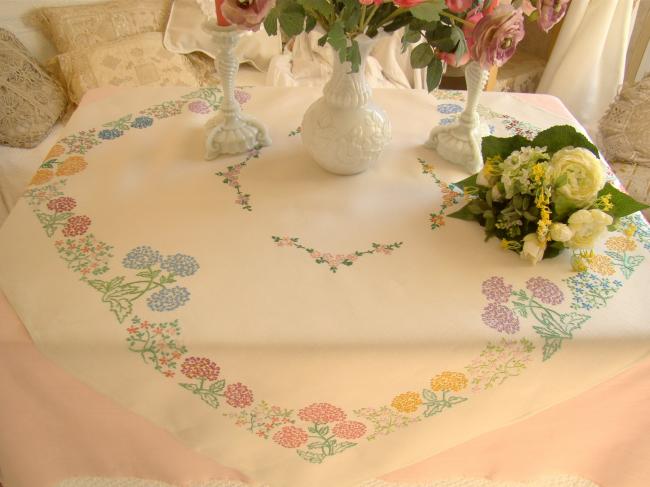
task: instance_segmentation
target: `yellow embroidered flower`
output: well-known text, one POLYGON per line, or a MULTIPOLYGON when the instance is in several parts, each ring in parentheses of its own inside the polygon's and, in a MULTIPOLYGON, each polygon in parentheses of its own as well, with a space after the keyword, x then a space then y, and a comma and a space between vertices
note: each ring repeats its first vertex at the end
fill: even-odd
POLYGON ((52 171, 48 169, 38 169, 32 179, 29 185, 41 185, 51 180, 54 175, 52 171))
POLYGON ((426 173, 433 173, 434 169, 434 165, 428 163, 423 165, 423 172, 426 173))
POLYGON ((63 163, 58 166, 56 173, 57 176, 70 176, 82 171, 87 167, 87 163, 82 156, 71 156, 66 159, 63 163))
POLYGON ((631 238, 623 236, 617 236, 611 237, 606 241, 606 246, 609 250, 622 252, 631 251, 635 250, 637 247, 636 242, 631 238))
POLYGON ((595 255, 589 260, 588 264, 591 269, 597 273, 604 276, 610 276, 615 274, 615 270, 609 257, 602 255, 595 255))
POLYGON ((459 392, 467 386, 468 380, 464 373, 445 371, 431 379, 431 389, 434 391, 448 391, 459 392))
POLYGON ((416 411, 422 403, 422 400, 419 394, 415 392, 406 392, 399 395, 395 397, 391 403, 391 406, 398 411, 406 413, 412 413, 416 411))
POLYGON ((623 232, 626 236, 631 238, 632 237, 634 236, 637 230, 637 229, 636 225, 632 224, 629 224, 623 231, 623 232))
POLYGON ((56 144, 50 150, 47 154, 44 159, 46 161, 57 157, 63 154, 65 150, 65 149, 62 145, 56 144))

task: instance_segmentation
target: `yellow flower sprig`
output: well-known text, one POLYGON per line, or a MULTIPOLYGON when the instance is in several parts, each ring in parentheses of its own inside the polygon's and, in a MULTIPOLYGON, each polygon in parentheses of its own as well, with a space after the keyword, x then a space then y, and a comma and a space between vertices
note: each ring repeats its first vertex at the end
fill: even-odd
POLYGON ((595 255, 593 250, 582 250, 578 251, 574 251, 573 255, 571 259, 571 264, 573 271, 578 272, 582 272, 586 271, 589 267, 590 262, 594 259, 595 255))

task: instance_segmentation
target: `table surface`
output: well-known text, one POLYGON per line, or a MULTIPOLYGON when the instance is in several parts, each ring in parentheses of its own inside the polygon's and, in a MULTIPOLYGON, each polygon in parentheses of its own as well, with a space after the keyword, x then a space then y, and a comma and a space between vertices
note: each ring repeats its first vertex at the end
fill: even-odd
MULTIPOLYGON (((344 453, 317 473, 313 466, 303 466, 272 442, 282 444, 282 438, 267 433, 268 440, 241 438, 241 428, 226 425, 222 418, 215 419, 205 400, 189 404, 187 395, 178 396, 158 379, 158 372, 179 372, 163 366, 155 371, 137 371, 128 350, 120 353, 112 349, 117 342, 111 327, 102 324, 110 319, 124 322, 126 319, 104 301, 93 305, 84 303, 79 315, 70 294, 82 293, 87 289, 83 272, 63 274, 57 254, 46 248, 52 244, 42 232, 62 232, 71 226, 65 222, 58 226, 50 223, 50 230, 39 215, 40 222, 33 215, 57 198, 74 196, 85 212, 92 216, 93 233, 111 234, 120 252, 114 252, 123 263, 128 262, 130 241, 147 241, 143 236, 148 232, 160 239, 162 234, 151 230, 169 223, 169 217, 181 231, 160 242, 172 258, 173 245, 188 239, 201 219, 187 218, 187 225, 181 223, 181 213, 173 213, 173 205, 160 212, 164 199, 156 200, 155 191, 174 188, 155 178, 147 182, 141 166, 151 171, 163 164, 165 171, 181 181, 190 173, 188 181, 193 192, 205 196, 220 191, 211 208, 221 216, 221 227, 243 229, 243 237, 230 232, 227 234, 239 250, 218 243, 214 253, 222 256, 230 249, 230 259, 212 262, 200 245, 192 245, 202 268, 210 269, 205 278, 179 269, 177 275, 199 280, 205 288, 218 286, 219 292, 205 296, 221 296, 232 291, 233 276, 243 276, 242 282, 250 283, 255 275, 224 264, 245 259, 256 272, 270 260, 274 264, 263 270, 284 273, 286 278, 323 290, 324 298, 342 304, 344 297, 336 288, 350 289, 366 282, 381 282, 391 275, 392 286, 388 295, 376 288, 383 300, 402 289, 412 295, 409 279, 399 280, 400 266, 404 266, 407 252, 424 252, 414 241, 426 240, 432 230, 439 240, 434 245, 450 248, 455 240, 466 241, 482 229, 444 225, 445 209, 461 202, 447 194, 454 188, 442 180, 459 180, 462 173, 422 149, 417 142, 423 136, 411 127, 398 124, 411 116, 417 128, 428 123, 448 123, 462 107, 462 93, 428 95, 421 93, 377 91, 376 98, 386 106, 394 122, 393 148, 388 160, 415 160, 413 166, 379 167, 369 171, 366 179, 337 179, 308 164, 295 168, 290 161, 299 148, 293 118, 299 122, 301 110, 318 96, 311 90, 252 89, 239 95, 245 108, 261 118, 276 113, 279 103, 286 111, 286 118, 272 127, 275 146, 242 162, 239 157, 190 167, 188 161, 196 162, 201 151, 195 147, 182 151, 167 138, 190 127, 195 130, 204 122, 214 95, 203 91, 200 96, 186 97, 181 90, 128 92, 106 99, 98 97, 95 107, 79 111, 66 129, 68 154, 79 155, 83 133, 90 127, 99 127, 94 134, 104 131, 105 138, 95 138, 98 147, 80 155, 87 161, 88 171, 49 169, 53 178, 35 185, 17 210, 11 216, 0 237, 4 258, 0 261, 1 286, 19 317, 12 315, 10 306, 3 301, 3 320, 10 324, 0 343, 9 352, 3 355, 8 373, 1 380, 15 391, 14 399, 4 402, 1 417, 13 419, 3 430, 12 432, 7 438, 15 438, 21 421, 13 421, 16 417, 26 417, 17 411, 32 411, 31 418, 38 418, 18 446, 0 443, 0 465, 8 485, 47 485, 55 480, 87 473, 108 476, 155 478, 177 483, 208 478, 248 479, 273 482, 274 485, 291 485, 285 474, 289 467, 295 472, 296 481, 327 485, 333 478, 341 484, 396 472, 384 478, 403 482, 462 475, 487 476, 522 481, 543 473, 562 471, 591 478, 603 485, 642 485, 649 477, 641 457, 648 450, 631 434, 648 420, 634 414, 644 400, 647 403, 647 363, 639 363, 647 353, 648 331, 638 287, 648 283, 647 269, 640 264, 644 259, 643 246, 645 241, 647 254, 647 229, 642 221, 635 246, 640 263, 625 277, 630 279, 613 302, 610 313, 617 313, 621 325, 614 331, 610 325, 612 315, 594 313, 589 331, 584 340, 575 339, 549 362, 527 355, 523 360, 541 386, 504 387, 504 396, 490 391, 475 396, 468 390, 457 396, 459 401, 478 406, 459 406, 445 413, 446 423, 434 422, 422 411, 422 415, 408 417, 407 395, 390 404, 391 393, 383 392, 375 397, 389 394, 389 405, 403 413, 394 418, 417 418, 419 434, 410 427, 395 433, 394 440, 368 442, 368 446, 354 443, 346 460, 344 453), (350 255, 356 256, 350 264, 321 252, 314 258, 314 250, 292 235, 281 235, 252 259, 254 248, 244 245, 259 236, 251 228, 257 229, 280 214, 280 227, 299 228, 303 235, 320 235, 319 245, 336 249, 337 239, 331 231, 318 233, 319 224, 310 226, 315 218, 331 218, 331 203, 368 201, 360 208, 352 207, 364 224, 344 227, 342 232, 357 232, 364 238, 371 229, 374 235, 390 234, 384 228, 402 228, 407 244, 403 248, 387 238, 350 255), (605 416, 627 421, 618 428, 606 431, 608 439, 638 446, 636 453, 617 459, 626 468, 602 468, 602 461, 595 461, 609 454, 602 441, 594 446, 588 454, 575 454, 574 445, 594 444, 590 420, 605 423, 605 416), (33 447, 67 436, 67 448, 61 448, 49 466, 35 473, 23 468, 33 447), (144 116, 152 120, 154 129, 145 134, 146 126, 120 129, 132 138, 112 142, 124 134, 114 137, 109 132, 127 111, 139 110, 140 121, 144 116), (424 204, 426 232, 420 232, 419 222, 399 220, 399 211, 410 211, 426 198, 425 184, 435 183, 432 187, 438 193, 433 213, 430 199, 424 204), (391 208, 383 206, 382 220, 374 220, 382 199, 373 190, 378 184, 402 184, 413 200, 398 205, 394 201, 405 201, 399 191, 392 195, 391 208), (123 202, 138 202, 132 212, 139 215, 145 231, 124 225, 107 208, 116 205, 122 215, 128 208, 123 202), (543 451, 530 446, 522 450, 522 438, 543 438, 537 445, 552 445, 557 454, 522 462, 521 458, 536 458, 532 453, 543 451), (314 187, 302 193, 286 182, 300 173, 321 185, 320 192, 314 187), (615 390, 617 405, 584 414, 583 408, 615 390), (229 432, 216 442, 207 434, 207 439, 190 425, 197 418, 211 425, 207 430, 229 432), (124 438, 140 438, 118 457, 130 457, 109 467, 105 460, 114 456, 118 444, 123 448, 124 438), (162 458, 182 458, 184 460, 161 463, 142 460, 142 452, 156 444, 156 451, 162 458), (70 181, 64 195, 52 194, 40 201, 42 190, 56 186, 66 175, 70 181), (81 323, 88 323, 90 315, 107 328, 92 328, 92 336, 80 335, 81 323), (133 385, 124 388, 124 381, 106 377, 109 370, 128 374, 133 385), (53 384, 56 390, 74 391, 75 401, 53 397, 53 384), (75 423, 93 423, 99 412, 111 421, 73 429, 75 423), (594 345, 590 339, 625 342, 625 347, 594 345), (423 440, 428 434, 445 432, 446 437, 432 445, 423 440), (93 447, 73 461, 71 453, 87 442, 93 447), (562 381, 547 374, 553 364, 566 373, 562 381), (508 409, 498 405, 520 394, 524 400, 508 409), (168 412, 181 404, 191 422, 168 412), (36 386, 22 391, 19 377, 36 381, 36 386), (556 438, 561 432, 572 432, 572 442, 565 439, 560 447, 556 438), (59 404, 54 412, 42 411, 38 404, 59 404), (551 407, 522 423, 508 426, 516 420, 551 407), (324 181, 335 186, 330 194, 321 188, 324 181), (103 344, 108 350, 84 345, 90 341, 103 344), (225 184, 219 187, 213 183, 215 171, 225 184), (40 351, 37 352, 20 321, 25 325, 40 351), (37 380, 45 369, 53 379, 37 380), (34 245, 15 244, 29 236, 34 245), (163 119, 181 115, 163 128, 163 119), (120 200, 111 195, 118 183, 120 200), (484 435, 464 445, 449 448, 480 435, 484 435), (173 115, 166 114, 162 108, 172 106, 173 115), (634 345, 624 337, 635 336, 634 345), (435 170, 423 158, 434 161, 435 170), (585 392, 577 398, 565 401, 580 392, 585 392), (354 192, 355 199, 341 191, 354 192), (286 206, 288 193, 294 199, 286 206), (539 404, 524 404, 534 398, 539 404), (507 451, 513 456, 506 459, 502 454, 507 451), (152 161, 145 160, 145 148, 152 161), (90 438, 102 438, 101 445, 90 438), (41 294, 47 289, 49 301, 41 294), (135 232, 137 239, 126 238, 135 232), (493 446, 498 443, 501 456, 493 446), (174 109, 174 100, 182 100, 174 109), (52 289, 55 280, 60 289, 52 289), (418 228, 409 233, 412 224, 418 228), (417 464, 399 471, 408 464, 417 464)), ((186 377, 217 381, 204 369, 196 369, 198 358, 217 352, 222 365, 231 372, 236 366, 248 381, 245 385, 230 379, 226 390, 232 391, 222 399, 235 409, 222 415, 249 414, 249 385, 254 383, 255 399, 259 391, 277 401, 276 390, 288 393, 284 379, 273 380, 289 373, 305 389, 286 400, 299 410, 298 417, 289 416, 285 425, 271 425, 273 434, 284 428, 308 429, 299 422, 311 414, 341 415, 330 426, 339 431, 339 439, 359 440, 359 431, 370 438, 372 419, 377 416, 358 414, 352 407, 329 409, 316 399, 310 410, 308 398, 323 397, 315 392, 347 373, 349 384, 365 383, 369 389, 382 388, 372 372, 382 362, 393 375, 383 373, 388 392, 394 389, 398 374, 422 375, 421 364, 440 366, 443 362, 460 371, 458 358, 482 349, 483 345, 444 346, 444 339, 492 340, 490 343, 524 343, 525 340, 534 340, 535 332, 531 330, 507 337, 490 326, 442 331, 410 326, 395 315, 382 324, 382 314, 388 315, 405 304, 387 301, 389 306, 377 307, 379 314, 363 315, 376 297, 361 298, 363 305, 346 303, 342 312, 331 312, 331 307, 319 308, 325 319, 311 320, 311 327, 295 328, 281 325, 293 316, 312 316, 291 299, 290 314, 285 309, 266 305, 271 324, 260 327, 254 318, 265 308, 259 298, 262 289, 254 291, 258 297, 254 306, 244 310, 246 300, 242 300, 236 313, 225 312, 230 318, 236 317, 231 326, 223 326, 218 331, 193 330, 186 336, 187 345, 198 351, 194 362, 179 362, 186 377), (241 354, 255 353, 266 360, 264 373, 270 378, 268 386, 261 385, 258 364, 247 369, 241 354), (320 377, 317 371, 325 365, 334 372, 333 377, 320 377), (423 359, 433 351, 440 359, 423 359), (328 320, 346 325, 337 327, 328 326, 328 320), (306 382, 309 377, 317 378, 314 385, 306 382), (298 362, 303 370, 291 371, 298 362), (335 366, 334 362, 347 363, 346 366, 335 366), (400 323, 400 329, 388 324, 400 323)), ((567 123, 567 113, 558 110, 557 100, 544 96, 484 95, 482 113, 497 134, 526 133, 554 123, 567 123)), ((563 276, 562 261, 533 271, 523 267, 509 253, 498 254, 477 246, 477 254, 483 253, 474 264, 486 279, 497 269, 507 279, 523 283, 530 276, 563 276), (483 270, 481 261, 495 259, 497 264, 486 263, 483 270)), ((440 305, 440 317, 460 313, 459 324, 469 323, 472 313, 480 320, 481 309, 486 303, 481 295, 481 278, 461 280, 470 288, 478 285, 478 297, 464 297, 466 310, 440 305)), ((451 394, 456 389, 464 389, 474 379, 474 394, 481 386, 481 376, 471 373, 471 365, 455 376, 441 368, 432 381, 456 380, 456 386, 436 390, 451 394)), ((173 204, 186 206, 196 212, 204 204, 190 201, 187 187, 178 186, 181 198, 170 197, 173 204)), ((352 393, 339 390, 335 399, 346 404, 359 404, 360 395, 353 390, 368 391, 351 385, 352 393)), ((426 284, 430 292, 439 283, 429 282, 414 265, 401 273, 426 284)), ((205 309, 179 314, 183 324, 204 316, 205 309)), ((214 245, 221 240, 216 232, 198 233, 214 245)), ((191 287, 191 303, 201 303, 201 291, 191 287)), ((407 316, 426 315, 428 308, 421 311, 411 308, 407 316)), ((448 297, 453 286, 446 293, 443 287, 432 294, 448 297)), ((452 275, 453 264, 446 266, 443 275, 452 275)), ((141 325, 143 320, 128 316, 131 323, 141 325)), ((217 367, 212 361, 202 363, 205 367, 217 367)), ((541 352, 543 340, 535 342, 541 352)), ((201 140, 192 134, 191 143, 201 140)), ((155 312, 155 300, 148 307, 155 312)), ((135 308, 140 314, 146 307, 135 308)))

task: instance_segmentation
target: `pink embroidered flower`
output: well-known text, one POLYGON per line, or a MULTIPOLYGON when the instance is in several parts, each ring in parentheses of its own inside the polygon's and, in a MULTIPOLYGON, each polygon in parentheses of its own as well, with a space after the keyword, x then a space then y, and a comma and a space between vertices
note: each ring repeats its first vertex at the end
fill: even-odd
POLYGON ((328 403, 314 403, 298 411, 298 415, 301 420, 316 423, 326 423, 343 421, 347 418, 345 412, 341 409, 328 403))
POLYGON ((345 259, 351 261, 351 262, 355 262, 358 258, 358 255, 354 253, 353 254, 349 254, 345 256, 345 259))
POLYGON ((493 66, 501 67, 514 55, 517 44, 524 38, 524 23, 523 14, 520 9, 515 9, 510 5, 503 4, 496 8, 491 14, 484 17, 477 23, 473 31, 470 52, 472 59, 480 64, 483 69, 488 69, 493 66))
POLYGON ((217 380, 220 370, 219 366, 208 358, 194 357, 189 357, 184 360, 181 366, 181 373, 191 380, 196 378, 211 381, 217 380))
POLYGON ((512 291, 512 285, 507 285, 502 277, 493 276, 483 282, 482 287, 482 293, 490 300, 499 303, 506 303, 510 298, 512 291))
POLYGON ((491 302, 485 307, 481 316, 486 325, 497 330, 497 331, 512 334, 518 331, 520 327, 519 319, 517 317, 510 308, 494 302, 491 302))
POLYGON ((237 408, 243 408, 249 406, 253 403, 253 393, 251 389, 239 382, 230 384, 226 388, 224 394, 227 403, 231 406, 237 408))
POLYGON ((289 247, 293 246, 294 242, 288 237, 282 237, 277 241, 277 245, 280 247, 285 247, 283 246, 289 247))
POLYGON ((305 444, 308 439, 308 435, 306 431, 296 426, 285 426, 273 435, 273 440, 280 445, 286 448, 297 448, 305 444))
POLYGON ((234 92, 234 96, 237 101, 241 106, 250 100, 251 96, 250 94, 244 91, 239 89, 235 89, 234 92))
POLYGON ((439 226, 443 226, 445 224, 445 220, 444 215, 438 214, 440 215, 432 215, 430 219, 431 223, 439 226))
POLYGON ((472 6, 473 0, 445 0, 446 5, 449 11, 456 13, 462 13, 468 10, 472 6))
POLYGON ((317 251, 312 251, 310 254, 311 257, 315 259, 317 259, 321 257, 321 253, 317 251))
POLYGON ((557 285, 547 279, 540 277, 535 277, 529 279, 526 283, 526 287, 530 290, 534 297, 546 304, 553 305, 557 305, 563 302, 564 296, 562 292, 557 285))
POLYGON ((68 219, 66 225, 62 231, 63 235, 68 237, 80 235, 84 234, 88 229, 91 223, 91 219, 83 214, 79 216, 74 216, 68 219))
POLYGON ((199 113, 204 114, 210 113, 210 108, 208 104, 204 101, 202 100, 197 100, 190 103, 189 102, 188 109, 191 111, 195 113, 199 113))
POLYGON ((73 198, 69 197, 59 197, 48 202, 47 207, 49 210, 57 212, 63 212, 70 211, 76 207, 76 202, 73 198))
POLYGON ((333 428, 332 431, 335 436, 342 439, 349 439, 349 440, 361 438, 366 432, 366 425, 360 422, 356 421, 345 421, 337 423, 333 428))
POLYGON ((257 31, 266 16, 275 4, 275 0, 224 0, 222 7, 222 12, 224 17, 233 24, 250 30, 257 31))
POLYGON ((393 249, 385 245, 381 245, 375 249, 377 250, 376 251, 380 253, 382 253, 386 255, 390 255, 392 253, 393 249))

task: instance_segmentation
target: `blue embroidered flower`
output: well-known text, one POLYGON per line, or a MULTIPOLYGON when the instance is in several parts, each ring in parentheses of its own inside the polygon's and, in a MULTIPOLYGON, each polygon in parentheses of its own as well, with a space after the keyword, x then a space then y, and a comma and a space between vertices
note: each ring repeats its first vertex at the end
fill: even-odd
POLYGON ((452 114, 461 112, 462 110, 463 109, 461 105, 449 103, 444 103, 446 104, 439 104, 437 107, 438 112, 444 114, 452 114))
POLYGON ((453 118, 444 118, 439 121, 439 125, 444 125, 442 126, 449 125, 455 122, 455 119, 453 118))
POLYGON ((160 253, 148 246, 138 246, 127 253, 121 264, 126 268, 135 269, 143 269, 157 264, 161 258, 160 253))
POLYGON ((601 308, 607 305, 608 300, 611 299, 622 286, 622 282, 617 280, 610 280, 606 278, 602 278, 590 272, 581 272, 565 280, 572 293, 572 301, 571 308, 588 310, 601 308))
POLYGON ((97 136, 102 139, 107 140, 111 140, 119 137, 123 135, 123 131, 122 131, 118 129, 114 128, 112 129, 104 129, 99 132, 98 132, 97 136))
POLYGON ((154 293, 148 298, 147 303, 148 307, 152 310, 161 312, 174 310, 189 301, 190 292, 186 288, 177 286, 175 288, 163 289, 154 293))
POLYGON ((140 116, 136 118, 135 118, 131 124, 131 127, 135 128, 142 129, 150 127, 153 123, 154 119, 148 116, 140 116))
POLYGON ((188 255, 182 254, 174 254, 176 255, 169 256, 163 259, 161 266, 161 268, 180 276, 184 277, 193 275, 199 268, 199 264, 197 263, 196 259, 188 255))

